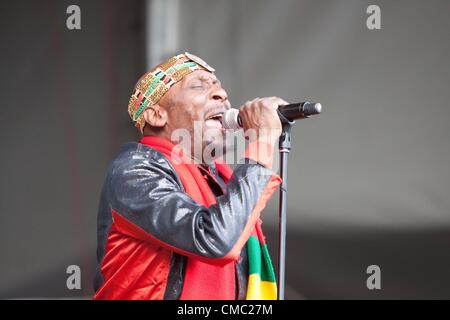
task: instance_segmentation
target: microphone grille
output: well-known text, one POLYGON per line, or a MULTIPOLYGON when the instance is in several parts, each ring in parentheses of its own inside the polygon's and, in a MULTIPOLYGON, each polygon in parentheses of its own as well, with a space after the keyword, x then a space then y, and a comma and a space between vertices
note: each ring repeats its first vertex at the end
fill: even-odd
POLYGON ((237 130, 242 128, 240 127, 238 120, 239 110, 237 109, 230 109, 226 111, 223 116, 223 125, 225 129, 237 130))
POLYGON ((318 114, 320 114, 322 111, 322 105, 320 103, 316 103, 315 105, 315 109, 318 114))

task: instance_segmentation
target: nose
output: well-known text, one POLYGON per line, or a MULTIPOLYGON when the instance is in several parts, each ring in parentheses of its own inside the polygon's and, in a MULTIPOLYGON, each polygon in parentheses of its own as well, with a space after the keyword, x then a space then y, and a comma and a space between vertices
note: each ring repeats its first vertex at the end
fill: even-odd
POLYGON ((224 102, 229 99, 227 93, 223 88, 216 86, 215 85, 211 93, 212 99, 218 101, 224 102))

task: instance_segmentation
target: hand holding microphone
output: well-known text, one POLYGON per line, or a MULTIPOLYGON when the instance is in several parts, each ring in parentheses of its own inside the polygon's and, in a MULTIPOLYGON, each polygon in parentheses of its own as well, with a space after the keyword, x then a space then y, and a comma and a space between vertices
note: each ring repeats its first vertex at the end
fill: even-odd
POLYGON ((276 97, 269 97, 267 98, 257 98, 251 101, 246 102, 239 110, 233 109, 227 111, 224 116, 224 124, 225 128, 235 129, 239 127, 243 127, 245 136, 251 141, 256 140, 262 140, 269 143, 274 144, 281 133, 282 127, 277 111, 279 106, 287 104, 287 102, 280 98, 276 97), (230 127, 230 119, 230 115, 234 117, 234 123, 231 123, 235 127, 230 127), (231 110, 232 114, 228 114, 231 110), (238 125, 240 121, 241 126, 238 125))
MULTIPOLYGON (((285 101, 280 99, 281 101, 284 101, 285 103, 279 105, 277 110, 278 115, 282 122, 291 122, 298 119, 308 118, 309 116, 321 113, 322 109, 322 105, 319 103, 313 103, 308 101, 304 102, 288 104, 285 101)), ((231 109, 224 113, 224 128, 229 129, 236 130, 241 128, 245 128, 240 112, 243 108, 239 110, 237 109, 231 109)), ((279 98, 274 97, 272 98, 263 98, 266 99, 279 99, 279 98)), ((246 104, 251 103, 260 98, 254 100, 246 103, 246 104)))

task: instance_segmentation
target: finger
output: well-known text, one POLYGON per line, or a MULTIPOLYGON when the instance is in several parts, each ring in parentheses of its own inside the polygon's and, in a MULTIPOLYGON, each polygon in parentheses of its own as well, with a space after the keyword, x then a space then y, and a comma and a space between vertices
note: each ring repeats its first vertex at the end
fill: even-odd
POLYGON ((286 103, 284 103, 285 101, 278 97, 271 97, 267 98, 268 103, 268 107, 273 110, 277 110, 280 105, 284 105, 286 103))
POLYGON ((290 103, 284 100, 285 99, 280 99, 280 101, 279 105, 286 105, 290 103))
POLYGON ((278 97, 274 97, 274 102, 278 104, 279 106, 284 105, 290 104, 288 102, 283 99, 282 99, 278 97))
POLYGON ((265 102, 269 104, 272 109, 277 109, 279 105, 281 105, 285 104, 285 101, 278 97, 274 96, 270 97, 268 97, 264 98, 265 102))
POLYGON ((251 101, 251 104, 254 105, 261 101, 261 98, 259 97, 256 98, 251 101))
POLYGON ((256 98, 255 98, 252 100, 247 101, 244 105, 245 107, 249 107, 256 102, 259 98, 260 97, 256 98))

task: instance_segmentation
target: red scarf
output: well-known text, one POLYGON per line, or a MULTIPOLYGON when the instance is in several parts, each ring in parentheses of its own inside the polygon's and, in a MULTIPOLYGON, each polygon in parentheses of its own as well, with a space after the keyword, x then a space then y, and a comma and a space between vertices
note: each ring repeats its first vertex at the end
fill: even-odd
MULTIPOLYGON (((180 299, 185 300, 201 299, 224 300, 232 300, 236 299, 235 286, 235 262, 231 262, 222 266, 210 264, 195 259, 189 258, 187 264, 185 274, 184 283, 180 299)), ((216 199, 209 186, 196 165, 191 159, 179 152, 175 152, 173 144, 169 141, 161 138, 150 136, 144 136, 140 142, 162 153, 171 163, 180 179, 187 194, 198 203, 207 207, 216 203, 216 199)), ((229 166, 223 163, 216 162, 216 167, 220 175, 226 184, 231 177, 233 172, 229 166)))

